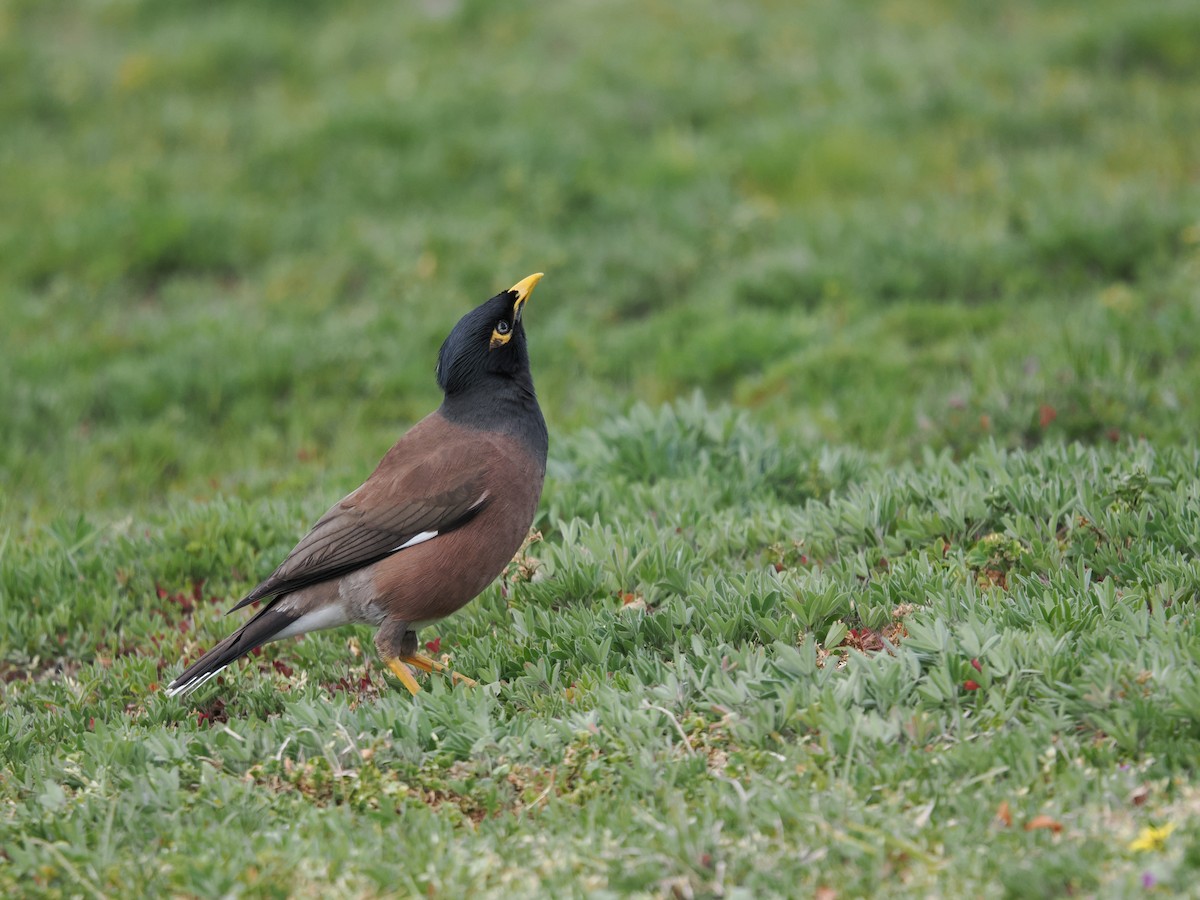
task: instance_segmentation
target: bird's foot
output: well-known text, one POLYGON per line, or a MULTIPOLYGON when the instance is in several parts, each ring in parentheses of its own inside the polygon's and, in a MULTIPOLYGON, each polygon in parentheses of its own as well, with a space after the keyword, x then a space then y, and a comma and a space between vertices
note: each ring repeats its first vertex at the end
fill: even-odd
POLYGON ((401 658, 404 662, 421 669, 426 672, 435 672, 448 674, 454 683, 462 683, 472 687, 478 687, 478 682, 449 668, 443 664, 423 654, 416 653, 401 658))
POLYGON ((383 660, 387 666, 413 696, 420 692, 421 689, 415 678, 414 674, 407 664, 401 658, 390 658, 383 660))
POLYGON ((462 683, 472 687, 477 687, 478 683, 472 679, 448 668, 444 665, 422 654, 416 653, 410 655, 385 659, 385 664, 409 691, 414 697, 421 689, 414 676, 411 666, 428 673, 436 672, 448 674, 454 683, 462 683))

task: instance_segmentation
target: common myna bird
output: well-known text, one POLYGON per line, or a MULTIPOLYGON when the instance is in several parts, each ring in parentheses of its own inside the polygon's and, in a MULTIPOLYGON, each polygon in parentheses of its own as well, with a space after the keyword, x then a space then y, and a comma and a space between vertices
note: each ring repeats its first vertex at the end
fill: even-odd
POLYGON ((427 671, 446 671, 443 665, 417 652, 416 629, 458 611, 487 587, 513 558, 531 526, 541 494, 549 439, 532 381, 521 311, 542 274, 537 272, 485 302, 459 320, 439 351, 436 376, 445 398, 437 410, 416 424, 389 450, 366 482, 328 510, 275 570, 230 611, 261 600, 265 605, 245 624, 187 668, 167 689, 169 697, 193 690, 243 656, 267 642, 351 623, 377 625, 376 647, 384 663, 413 695, 420 690, 409 665, 427 671))

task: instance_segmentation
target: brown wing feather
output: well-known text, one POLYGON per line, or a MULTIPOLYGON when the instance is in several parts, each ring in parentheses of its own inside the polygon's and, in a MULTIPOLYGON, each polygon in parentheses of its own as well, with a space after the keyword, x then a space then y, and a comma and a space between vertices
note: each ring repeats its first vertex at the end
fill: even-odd
POLYGON ((461 439, 444 442, 439 439, 446 426, 430 417, 415 427, 393 447, 364 484, 331 508, 313 527, 272 574, 241 600, 231 612, 258 600, 276 596, 362 568, 396 552, 404 543, 425 532, 434 531, 443 534, 463 525, 481 511, 487 500, 482 454, 488 453, 489 445, 472 446, 461 439))

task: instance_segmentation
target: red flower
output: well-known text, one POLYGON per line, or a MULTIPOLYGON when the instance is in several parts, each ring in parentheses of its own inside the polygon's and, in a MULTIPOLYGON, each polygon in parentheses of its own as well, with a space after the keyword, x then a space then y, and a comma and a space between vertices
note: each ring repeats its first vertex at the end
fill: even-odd
POLYGON ((976 681, 972 680, 966 680, 963 684, 963 688, 968 691, 975 691, 980 689, 980 685, 976 681))
POLYGON ((432 640, 425 643, 425 645, 428 652, 432 654, 436 654, 440 652, 440 637, 437 637, 432 640))

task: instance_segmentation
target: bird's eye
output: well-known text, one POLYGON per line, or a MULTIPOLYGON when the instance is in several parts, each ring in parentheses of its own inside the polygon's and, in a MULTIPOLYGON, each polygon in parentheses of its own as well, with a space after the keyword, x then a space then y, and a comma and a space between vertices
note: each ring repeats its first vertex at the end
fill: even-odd
POLYGON ((495 330, 497 334, 504 335, 508 334, 511 328, 511 326, 508 321, 502 319, 497 322, 495 326, 495 330))

